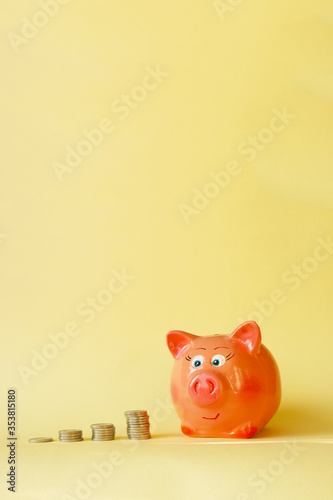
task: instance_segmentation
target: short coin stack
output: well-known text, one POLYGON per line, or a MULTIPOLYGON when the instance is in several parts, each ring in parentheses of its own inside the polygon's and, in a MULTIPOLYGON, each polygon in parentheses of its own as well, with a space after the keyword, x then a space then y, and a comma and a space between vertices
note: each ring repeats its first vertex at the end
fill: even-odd
POLYGON ((66 430, 60 430, 59 433, 59 441, 66 442, 73 442, 82 441, 83 439, 82 434, 82 430, 74 429, 68 429, 66 430))
POLYGON ((114 440, 115 436, 115 428, 113 424, 100 423, 98 424, 93 424, 91 425, 92 431, 92 438, 90 438, 94 441, 105 441, 114 440))
POLYGON ((144 439, 150 439, 151 437, 150 431, 149 416, 146 411, 138 410, 134 410, 130 411, 126 411, 125 414, 127 421, 127 434, 129 439, 143 440, 144 439))

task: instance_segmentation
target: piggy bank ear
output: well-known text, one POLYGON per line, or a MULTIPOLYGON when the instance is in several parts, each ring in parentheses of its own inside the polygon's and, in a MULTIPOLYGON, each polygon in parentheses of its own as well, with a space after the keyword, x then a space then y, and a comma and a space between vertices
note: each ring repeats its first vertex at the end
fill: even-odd
POLYGON ((248 321, 240 325, 229 337, 230 338, 238 341, 242 343, 246 347, 248 351, 255 354, 259 352, 261 343, 261 334, 260 329, 256 322, 252 321, 248 321))
POLYGON ((193 345, 193 341, 197 336, 191 334, 183 331, 174 330, 169 332, 166 337, 168 347, 172 355, 175 359, 179 359, 187 350, 187 349, 193 345))

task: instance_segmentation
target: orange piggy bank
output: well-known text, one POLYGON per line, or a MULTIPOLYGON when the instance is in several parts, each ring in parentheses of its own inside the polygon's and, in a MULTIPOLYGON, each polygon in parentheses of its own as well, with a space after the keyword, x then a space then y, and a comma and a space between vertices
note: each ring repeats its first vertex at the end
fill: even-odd
POLYGON ((171 378, 171 395, 176 410, 181 420, 181 430, 185 435, 200 437, 219 437, 250 438, 262 429, 274 415, 279 407, 281 396, 281 385, 278 367, 271 353, 261 342, 261 333, 258 325, 253 320, 240 325, 232 334, 203 337, 180 331, 172 331, 167 334, 167 342, 169 349, 175 360, 171 378))

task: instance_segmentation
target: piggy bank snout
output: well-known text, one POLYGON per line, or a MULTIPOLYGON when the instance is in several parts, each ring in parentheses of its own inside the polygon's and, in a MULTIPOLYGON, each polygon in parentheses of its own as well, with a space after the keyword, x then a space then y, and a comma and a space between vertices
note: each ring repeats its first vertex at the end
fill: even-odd
POLYGON ((211 374, 202 373, 195 376, 190 382, 188 386, 188 392, 190 397, 194 403, 205 406, 211 405, 217 401, 221 395, 222 389, 221 383, 217 377, 211 374))

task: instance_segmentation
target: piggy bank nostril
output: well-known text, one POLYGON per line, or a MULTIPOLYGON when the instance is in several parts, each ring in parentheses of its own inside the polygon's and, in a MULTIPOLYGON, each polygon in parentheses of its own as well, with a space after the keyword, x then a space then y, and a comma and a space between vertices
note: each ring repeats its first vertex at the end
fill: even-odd
POLYGON ((200 388, 200 382, 198 381, 197 380, 193 386, 195 394, 198 395, 200 388))
POLYGON ((215 386, 213 382, 212 381, 208 380, 208 386, 209 392, 211 395, 214 391, 215 390, 215 386))

